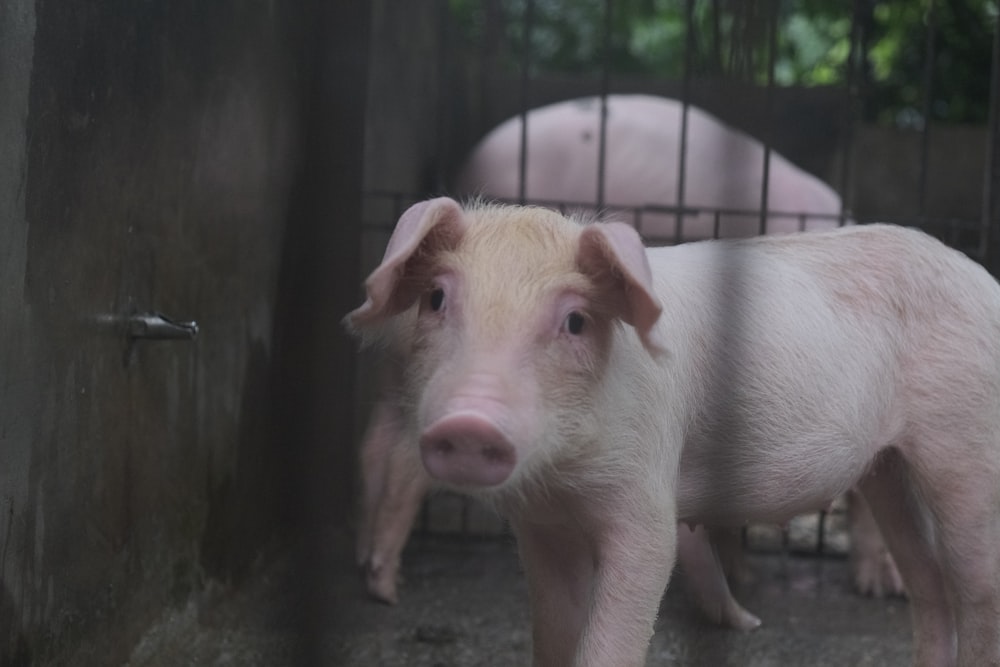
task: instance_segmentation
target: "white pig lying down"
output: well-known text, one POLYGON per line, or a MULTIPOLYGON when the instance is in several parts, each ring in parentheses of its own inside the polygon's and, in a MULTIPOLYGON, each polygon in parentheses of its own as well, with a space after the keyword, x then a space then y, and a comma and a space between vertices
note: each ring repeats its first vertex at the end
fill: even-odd
MULTIPOLYGON (((746 133, 729 126, 697 106, 689 106, 685 154, 684 206, 699 212, 686 214, 679 230, 675 214, 663 209, 678 205, 678 176, 683 106, 678 100, 646 95, 608 95, 605 133, 604 202, 609 209, 643 209, 640 230, 649 237, 665 240, 695 240, 716 237, 745 237, 761 233, 759 215, 764 175, 764 145, 746 133), (714 210, 726 211, 719 216, 717 231, 714 210)), ((589 97, 556 103, 528 111, 525 195, 527 202, 565 203, 575 210, 589 210, 596 206, 601 122, 601 98, 589 97)), ((841 202, 836 190, 776 152, 770 152, 766 233, 786 233, 804 230, 828 230, 840 226, 841 202)), ((457 193, 516 201, 520 196, 522 119, 517 115, 493 129, 474 148, 458 174, 455 185, 457 193)))
POLYGON ((530 587, 535 665, 642 666, 661 596, 675 561, 678 520, 715 525, 775 522, 818 508, 856 483, 870 504, 910 595, 917 665, 1000 665, 1000 287, 979 265, 920 232, 887 225, 646 249, 632 227, 619 223, 581 224, 545 209, 480 205, 464 209, 448 198, 416 204, 400 218, 381 264, 366 281, 367 301, 346 320, 371 345, 390 330, 409 341, 401 391, 406 441, 414 443, 429 474, 446 485, 487 498, 511 521, 530 587))

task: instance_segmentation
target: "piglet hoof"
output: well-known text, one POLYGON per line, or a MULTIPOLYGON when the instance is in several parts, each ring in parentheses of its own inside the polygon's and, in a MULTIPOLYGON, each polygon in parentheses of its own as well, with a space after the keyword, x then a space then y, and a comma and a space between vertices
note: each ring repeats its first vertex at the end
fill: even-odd
POLYGON ((760 619, 737 603, 733 600, 723 611, 723 624, 727 625, 737 630, 748 632, 757 629, 763 623, 760 619))
POLYGON ((382 567, 369 561, 363 567, 366 586, 369 595, 376 600, 394 606, 398 601, 397 580, 396 573, 390 568, 382 567))
POLYGON ((757 629, 762 623, 760 619, 740 605, 727 591, 725 594, 729 600, 714 599, 709 600, 703 599, 696 600, 699 607, 708 620, 717 625, 745 632, 757 629))
POLYGON ((889 596, 905 596, 905 588, 891 555, 886 552, 879 554, 866 554, 858 556, 854 561, 854 578, 856 590, 863 595, 878 598, 889 596))
POLYGON ((364 572, 367 568, 371 555, 371 551, 370 547, 363 543, 359 542, 355 554, 355 561, 358 568, 364 572))

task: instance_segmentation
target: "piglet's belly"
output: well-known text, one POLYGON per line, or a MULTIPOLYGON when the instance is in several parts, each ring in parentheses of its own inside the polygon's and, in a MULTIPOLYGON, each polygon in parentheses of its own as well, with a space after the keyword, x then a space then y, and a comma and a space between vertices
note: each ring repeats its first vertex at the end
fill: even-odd
POLYGON ((855 484, 869 468, 872 457, 864 447, 840 444, 823 447, 815 444, 805 447, 776 447, 756 451, 756 457, 744 451, 730 451, 727 455, 683 456, 678 485, 678 518, 685 521, 718 525, 741 525, 748 522, 784 522, 799 514, 826 508, 832 500, 855 484))

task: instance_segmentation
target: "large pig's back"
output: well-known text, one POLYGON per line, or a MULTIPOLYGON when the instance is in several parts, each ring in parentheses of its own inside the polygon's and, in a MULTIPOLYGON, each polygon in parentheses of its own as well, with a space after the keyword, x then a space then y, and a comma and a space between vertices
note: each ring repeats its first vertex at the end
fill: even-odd
MULTIPOLYGON (((568 203, 592 206, 596 199, 597 185, 597 161, 599 122, 599 102, 595 97, 551 105, 533 110, 528 115, 527 158, 525 180, 525 195, 528 200, 557 203, 568 203)), ((457 177, 456 190, 461 196, 478 195, 516 201, 520 193, 521 174, 520 170, 522 125, 520 116, 514 116, 493 130, 477 144, 457 177)))
MULTIPOLYGON (((678 204, 678 173, 683 106, 676 100, 643 95, 613 95, 608 98, 603 205, 609 209, 636 207, 670 207, 678 204)), ((763 179, 764 145, 694 106, 689 108, 685 164, 684 205, 707 210, 703 215, 686 217, 682 234, 683 239, 708 238, 714 233, 712 209, 743 210, 748 214, 723 216, 722 235, 747 236, 757 232, 763 179)), ((597 206, 600 146, 600 98, 586 98, 546 106, 529 112, 525 194, 530 201, 567 204, 583 210, 597 206)), ((456 185, 458 193, 516 200, 520 193, 521 120, 519 116, 502 123, 476 146, 460 173, 456 185)), ((840 213, 840 198, 828 185, 771 151, 768 210, 806 214, 807 229, 828 229, 837 225, 833 217, 840 213)), ((642 232, 650 237, 670 238, 674 236, 676 215, 653 210, 643 213, 642 232)), ((770 233, 797 231, 802 223, 799 217, 771 216, 768 225, 770 233)))

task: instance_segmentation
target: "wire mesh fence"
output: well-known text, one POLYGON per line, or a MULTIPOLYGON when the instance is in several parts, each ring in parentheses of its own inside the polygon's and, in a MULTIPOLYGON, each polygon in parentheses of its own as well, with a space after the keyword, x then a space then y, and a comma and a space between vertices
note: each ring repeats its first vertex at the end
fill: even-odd
MULTIPOLYGON (((406 191, 371 185, 365 194, 363 263, 366 271, 376 264, 397 218, 409 205, 432 194, 469 195, 611 217, 632 224, 653 246, 685 242, 699 219, 704 225, 700 238, 726 236, 726 220, 743 219, 755 233, 804 230, 816 222, 830 226, 882 221, 921 228, 993 269, 999 164, 995 148, 998 138, 996 25, 1000 17, 994 6, 983 2, 969 49, 958 48, 953 34, 970 20, 935 2, 923 3, 916 19, 898 2, 795 3, 774 0, 732 1, 685 0, 644 3, 617 0, 565 3, 537 0, 494 0, 479 3, 455 1, 437 4, 439 90, 433 127, 419 128, 431 146, 423 187, 406 191), (661 196, 621 198, 618 182, 626 179, 616 143, 617 101, 635 93, 668 100, 679 109, 679 115, 648 119, 655 132, 671 134, 671 149, 655 156, 646 172, 662 171, 661 196), (537 143, 538 109, 582 97, 592 100, 591 132, 566 138, 571 161, 585 151, 594 165, 572 198, 554 196, 538 182, 569 165, 537 162, 548 148, 537 143), (693 120, 707 109, 723 130, 753 144, 754 178, 739 202, 697 195, 706 170, 698 170, 699 130, 693 120), (484 135, 506 121, 517 129, 508 136, 506 171, 514 187, 490 189, 489 182, 458 186, 484 135), (825 209, 794 209, 775 197, 786 160, 804 175, 830 189, 836 204, 825 209), (902 25, 917 30, 906 55, 887 56, 887 45, 902 25), (947 74, 957 71, 968 74, 964 93, 947 74), (882 70, 895 66, 902 69, 891 76, 882 70)), ((785 526, 753 526, 743 530, 743 543, 755 551, 839 555, 847 553, 846 504, 838 500, 829 510, 797 518, 785 526)), ((414 527, 418 533, 479 538, 505 534, 502 521, 473 501, 448 493, 435 493, 425 504, 414 527)), ((710 165, 717 179, 744 168, 735 160, 710 165)), ((364 405, 377 389, 362 377, 364 405)))

